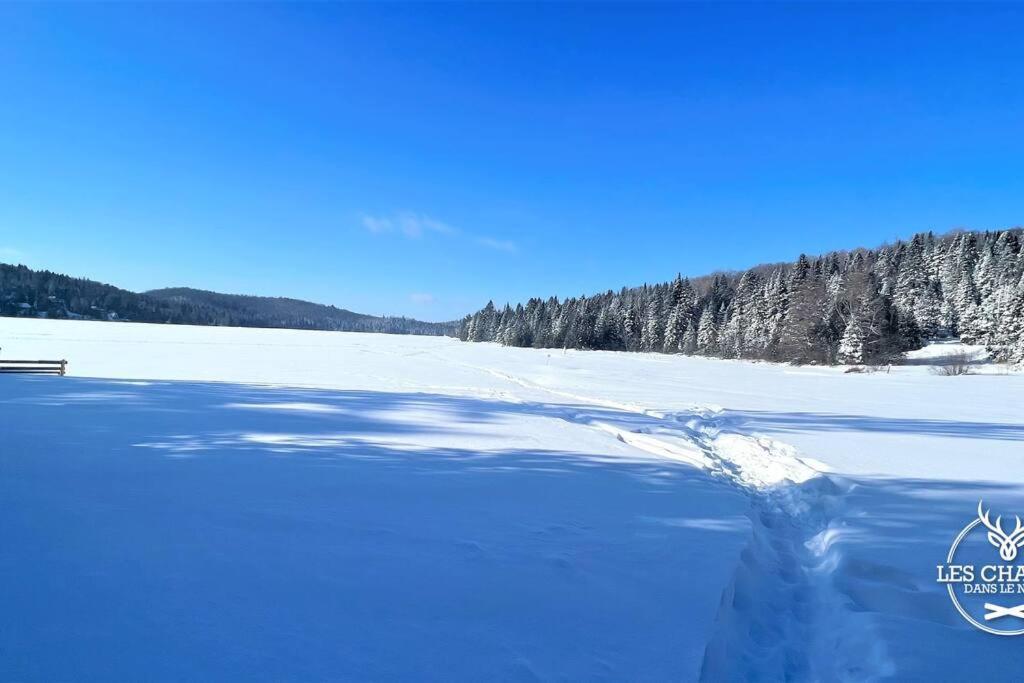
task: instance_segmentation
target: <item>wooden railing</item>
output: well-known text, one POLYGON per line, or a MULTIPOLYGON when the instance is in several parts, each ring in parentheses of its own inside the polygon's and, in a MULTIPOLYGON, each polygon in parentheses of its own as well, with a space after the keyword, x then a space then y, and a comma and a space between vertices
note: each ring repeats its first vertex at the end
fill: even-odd
POLYGON ((66 374, 67 360, 0 360, 0 374, 7 373, 50 374, 63 376, 66 374))

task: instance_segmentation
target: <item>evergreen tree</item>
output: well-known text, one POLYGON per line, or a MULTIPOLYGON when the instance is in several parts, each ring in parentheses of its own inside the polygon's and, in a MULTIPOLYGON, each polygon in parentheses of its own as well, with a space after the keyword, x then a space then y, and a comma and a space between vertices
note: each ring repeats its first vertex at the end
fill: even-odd
POLYGON ((865 360, 865 338, 859 323, 856 319, 851 319, 847 324, 840 343, 838 351, 838 359, 840 363, 849 364, 862 364, 865 360))
POLYGON ((643 326, 643 319, 640 313, 638 304, 633 304, 626 307, 624 316, 623 325, 626 349, 632 351, 641 349, 641 342, 643 326))
POLYGON ((916 235, 902 252, 896 279, 895 291, 893 295, 894 303, 901 314, 908 314, 913 312, 928 283, 924 257, 924 244, 923 235, 916 235))
POLYGON ((657 297, 652 297, 647 306, 642 335, 642 348, 647 351, 662 350, 663 346, 663 329, 660 302, 657 297))
POLYGON ((688 315, 683 311, 684 305, 681 300, 677 298, 677 303, 672 309, 666 324, 664 339, 664 352, 669 353, 675 353, 682 350, 688 319, 688 315))
POLYGON ((941 292, 937 281, 931 281, 919 294, 911 311, 919 326, 922 334, 927 338, 932 338, 948 334, 948 327, 944 324, 941 292))
POLYGON ((712 355, 717 352, 717 339, 718 335, 717 322, 715 318, 715 314, 709 304, 702 310, 697 329, 697 352, 706 355, 712 355))
POLYGON ((697 351, 698 345, 698 330, 692 319, 687 324, 682 349, 686 355, 692 355, 697 351))

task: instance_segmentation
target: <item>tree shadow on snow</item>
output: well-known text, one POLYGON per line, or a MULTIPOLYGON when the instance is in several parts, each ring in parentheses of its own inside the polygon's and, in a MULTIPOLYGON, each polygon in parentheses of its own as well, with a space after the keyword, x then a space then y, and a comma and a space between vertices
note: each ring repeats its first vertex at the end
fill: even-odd
POLYGON ((749 530, 746 496, 700 471, 670 462, 601 456, 566 438, 561 450, 514 431, 520 416, 567 418, 563 407, 425 394, 317 390, 187 382, 127 382, 4 377, 0 411, 0 510, 0 597, 5 615, 0 621, 0 678, 12 680, 132 680, 144 672, 146 680, 610 680, 695 678, 719 598, 749 530), (457 441, 467 435, 489 446, 457 441))
MULTIPOLYGON (((344 391, 188 382, 143 382, 11 377, 0 405, 4 483, 1 489, 0 599, 19 628, 0 628, 1 677, 19 679, 134 679, 141 670, 152 680, 240 678, 290 680, 435 678, 452 680, 625 679, 695 679, 723 592, 750 534, 747 497, 698 470, 669 461, 594 454, 585 445, 559 450, 530 446, 531 418, 556 419, 556 428, 606 421, 635 431, 658 428, 658 418, 606 408, 406 392, 344 391), (468 437, 503 446, 455 447, 444 442, 468 437)), ((838 552, 834 564, 821 563, 849 610, 876 616, 878 634, 838 633, 841 638, 880 637, 892 661, 923 679, 969 679, 984 669, 993 681, 1024 670, 1020 643, 975 631, 958 617, 933 575, 957 532, 973 518, 979 497, 1008 515, 1024 512, 1019 487, 1003 484, 864 478, 836 480, 829 539, 838 552)), ((981 439, 1023 440, 1024 425, 888 418, 806 412, 726 412, 737 428, 755 431, 895 432, 981 439)), ((817 496, 815 480, 797 488, 817 496)))
POLYGON ((1024 423, 998 423, 946 420, 903 418, 812 412, 781 412, 747 410, 743 411, 729 411, 728 415, 736 426, 743 429, 768 433, 807 432, 869 432, 900 433, 946 437, 1019 441, 1024 439, 1024 423))

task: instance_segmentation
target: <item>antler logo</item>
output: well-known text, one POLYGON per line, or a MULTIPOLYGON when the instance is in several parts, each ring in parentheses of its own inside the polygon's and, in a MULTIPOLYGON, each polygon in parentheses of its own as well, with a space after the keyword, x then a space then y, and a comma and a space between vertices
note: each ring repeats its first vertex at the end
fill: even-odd
POLYGON ((989 541, 993 546, 998 548, 1001 559, 1008 562, 1013 561, 1017 556, 1019 547, 1024 545, 1024 526, 1019 516, 1016 516, 1016 525, 1014 531, 1008 534, 1001 528, 1001 516, 997 517, 995 524, 992 524, 989 518, 990 511, 983 510, 983 501, 979 500, 978 509, 978 518, 985 527, 989 529, 987 537, 989 541))
POLYGON ((1024 544, 1024 524, 1018 515, 1015 528, 1010 532, 1004 530, 1001 516, 991 521, 991 509, 986 511, 983 501, 978 501, 977 516, 964 526, 954 540, 943 564, 936 565, 938 584, 944 585, 954 607, 965 620, 980 630, 998 636, 1024 636, 1024 604, 1001 604, 1009 601, 1018 602, 1024 594, 1024 552, 1018 551, 1024 544))

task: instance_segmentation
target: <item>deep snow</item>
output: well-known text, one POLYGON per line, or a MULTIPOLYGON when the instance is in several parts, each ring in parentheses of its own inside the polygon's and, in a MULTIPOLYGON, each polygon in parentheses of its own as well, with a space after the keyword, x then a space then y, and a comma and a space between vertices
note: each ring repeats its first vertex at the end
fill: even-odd
POLYGON ((839 370, 632 354, 509 349, 437 338, 315 332, 0 319, 3 357, 68 358, 71 378, 1 377, 0 596, 0 679, 263 679, 609 680, 950 678, 1018 679, 1024 664, 1019 642, 974 631, 961 621, 934 580, 934 569, 980 498, 1011 511, 1023 511, 1024 375, 939 377, 920 366, 894 368, 890 374, 844 374, 839 370))

